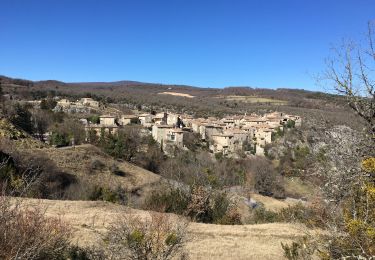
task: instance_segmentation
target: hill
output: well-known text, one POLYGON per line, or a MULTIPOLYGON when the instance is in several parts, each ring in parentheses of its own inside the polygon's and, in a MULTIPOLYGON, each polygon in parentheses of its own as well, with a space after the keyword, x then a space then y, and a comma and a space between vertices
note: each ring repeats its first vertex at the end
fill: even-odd
POLYGON ((27 100, 34 100, 44 98, 48 96, 61 96, 73 99, 85 97, 91 97, 106 104, 119 104, 130 109, 141 109, 145 111, 174 111, 180 113, 187 113, 197 117, 217 116, 222 117, 228 115, 258 113, 262 114, 271 111, 278 111, 301 116, 306 120, 312 119, 316 123, 324 122, 343 125, 359 130, 363 128, 363 122, 357 118, 347 105, 344 97, 320 92, 316 92, 299 89, 288 89, 284 88, 274 89, 266 89, 246 87, 228 87, 223 89, 215 88, 203 88, 181 85, 169 85, 131 81, 66 83, 52 80, 42 81, 33 81, 0 76, 0 83, 5 94, 11 95, 14 99, 27 100))

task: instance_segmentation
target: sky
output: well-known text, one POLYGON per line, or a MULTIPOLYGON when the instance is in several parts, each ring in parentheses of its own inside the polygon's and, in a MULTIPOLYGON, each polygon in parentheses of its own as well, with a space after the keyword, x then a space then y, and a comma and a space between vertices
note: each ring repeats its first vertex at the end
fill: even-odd
POLYGON ((313 77, 324 70, 324 59, 330 55, 330 48, 340 43, 343 38, 359 39, 366 31, 367 21, 375 19, 375 0, 132 0, 0 0, 0 75, 35 80, 53 79, 68 82, 73 82, 133 80, 137 81, 168 84, 180 84, 205 87, 245 86, 265 88, 300 88, 312 90, 320 90, 313 77))

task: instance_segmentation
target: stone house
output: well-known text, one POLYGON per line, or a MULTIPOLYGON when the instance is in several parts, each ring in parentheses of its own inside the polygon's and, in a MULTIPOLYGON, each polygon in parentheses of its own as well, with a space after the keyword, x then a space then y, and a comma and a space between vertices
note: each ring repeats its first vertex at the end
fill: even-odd
POLYGON ((166 125, 167 123, 167 113, 163 112, 165 113, 160 113, 156 114, 153 118, 153 122, 158 125, 166 125))
POLYGON ((146 126, 150 126, 152 122, 152 115, 150 114, 140 114, 138 117, 140 121, 141 125, 146 126))
POLYGON ((99 102, 94 100, 91 98, 81 98, 80 103, 85 106, 90 106, 95 108, 99 108, 99 102))
POLYGON ((272 142, 272 132, 274 132, 274 130, 267 127, 269 126, 266 125, 261 125, 258 127, 256 127, 256 131, 254 132, 257 144, 264 146, 267 144, 272 142))
POLYGON ((258 117, 254 117, 252 116, 250 117, 244 117, 241 123, 246 126, 254 126, 258 125, 263 124, 266 122, 266 119, 258 117))
POLYGON ((156 125, 156 124, 152 126, 152 136, 154 140, 161 144, 164 139, 165 139, 166 133, 166 129, 171 129, 174 127, 170 125, 156 125))
POLYGON ((137 124, 139 121, 138 117, 134 115, 123 115, 119 118, 118 123, 123 126, 131 124, 137 124))
POLYGON ((206 123, 208 122, 203 119, 199 118, 200 119, 191 120, 190 125, 191 123, 191 127, 193 131, 193 132, 198 133, 200 133, 200 126, 205 123, 206 123))
POLYGON ((171 125, 153 125, 152 130, 152 136, 158 143, 163 145, 163 149, 166 145, 173 145, 180 148, 183 148, 183 134, 184 132, 182 130, 171 125))
POLYGON ((194 117, 190 115, 184 115, 186 114, 182 115, 181 114, 181 118, 184 123, 186 127, 192 127, 192 123, 194 119, 194 117))
POLYGON ((223 133, 223 127, 221 126, 210 124, 202 124, 199 128, 199 132, 201 136, 202 140, 211 140, 211 136, 214 135, 218 135, 223 133))
POLYGON ((165 145, 170 144, 175 146, 179 148, 183 148, 183 138, 184 134, 183 130, 182 130, 178 128, 174 128, 170 129, 167 129, 166 132, 166 136, 165 141, 166 139, 165 145))
POLYGON ((117 117, 110 115, 102 115, 99 117, 100 121, 100 125, 103 126, 112 126, 116 125, 117 127, 116 118, 117 117))
POLYGON ((235 125, 235 120, 232 118, 226 118, 228 119, 223 119, 222 122, 225 126, 226 129, 233 128, 234 128, 236 124, 235 125))
POLYGON ((89 123, 85 125, 86 136, 87 140, 89 138, 91 133, 93 132, 99 137, 103 135, 104 134, 117 134, 118 132, 119 126, 116 121, 116 117, 109 115, 103 115, 101 116, 100 117, 100 123, 98 124, 91 124, 89 123))
POLYGON ((213 153, 217 153, 221 152, 226 155, 232 152, 234 152, 234 136, 231 134, 219 134, 217 135, 212 135, 212 144, 210 145, 210 149, 213 153))
POLYGON ((62 99, 58 101, 57 104, 58 106, 65 107, 69 107, 71 104, 71 102, 67 99, 62 99))
POLYGON ((179 117, 179 115, 175 114, 167 114, 167 125, 176 125, 178 121, 179 117))

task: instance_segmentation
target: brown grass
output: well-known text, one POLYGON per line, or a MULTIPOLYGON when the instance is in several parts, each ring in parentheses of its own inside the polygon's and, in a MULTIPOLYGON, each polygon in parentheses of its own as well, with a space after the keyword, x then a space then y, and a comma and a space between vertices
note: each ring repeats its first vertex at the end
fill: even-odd
MULTIPOLYGON (((281 242, 286 243, 291 241, 304 235, 305 227, 294 224, 282 224, 278 223, 255 225, 229 226, 195 223, 191 223, 188 228, 188 241, 185 248, 191 259, 281 259, 283 254, 281 246, 281 242)), ((74 237, 72 241, 83 247, 94 246, 100 246, 102 237, 113 222, 119 218, 130 213, 137 215, 141 218, 150 218, 149 212, 145 211, 131 209, 127 207, 104 202, 64 201, 57 201, 28 199, 26 204, 37 204, 41 203, 46 206, 46 212, 47 216, 59 216, 64 220, 70 223, 74 229, 74 237)))
POLYGON ((189 94, 182 93, 172 92, 162 92, 157 94, 166 95, 178 96, 182 97, 192 98, 196 97, 189 94))
POLYGON ((58 149, 54 148, 35 149, 34 153, 44 152, 51 160, 55 162, 57 166, 65 172, 73 174, 80 180, 86 183, 99 186, 111 188, 115 188, 119 186, 128 191, 138 191, 138 193, 145 192, 152 188, 153 185, 157 185, 162 179, 160 176, 153 173, 142 168, 124 161, 120 162, 103 153, 99 148, 89 144, 81 145, 80 146, 63 148, 58 149), (88 166, 95 160, 97 160, 104 164, 103 169, 91 171, 88 166), (112 165, 116 165, 121 172, 125 173, 124 176, 119 176, 111 173, 110 168, 112 165))
POLYGON ((237 101, 247 103, 252 103, 250 104, 257 103, 268 103, 276 105, 287 105, 288 103, 287 101, 275 99, 265 98, 254 96, 244 96, 234 95, 231 95, 227 96, 219 96, 216 98, 222 98, 229 101, 237 101))

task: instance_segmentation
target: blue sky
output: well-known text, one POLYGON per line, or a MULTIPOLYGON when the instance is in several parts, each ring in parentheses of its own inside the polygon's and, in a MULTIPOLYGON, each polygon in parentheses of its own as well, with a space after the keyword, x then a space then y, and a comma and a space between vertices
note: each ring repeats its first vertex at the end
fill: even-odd
POLYGON ((284 87, 293 88, 318 89, 312 75, 322 71, 324 67, 324 58, 328 56, 330 47, 340 42, 343 37, 359 38, 365 33, 367 21, 375 19, 375 0, 215 0, 142 0, 124 1, 106 0, 0 0, 0 74, 34 80, 54 79, 70 82, 132 80, 170 84, 182 84, 207 87, 245 86, 272 88, 284 87))

